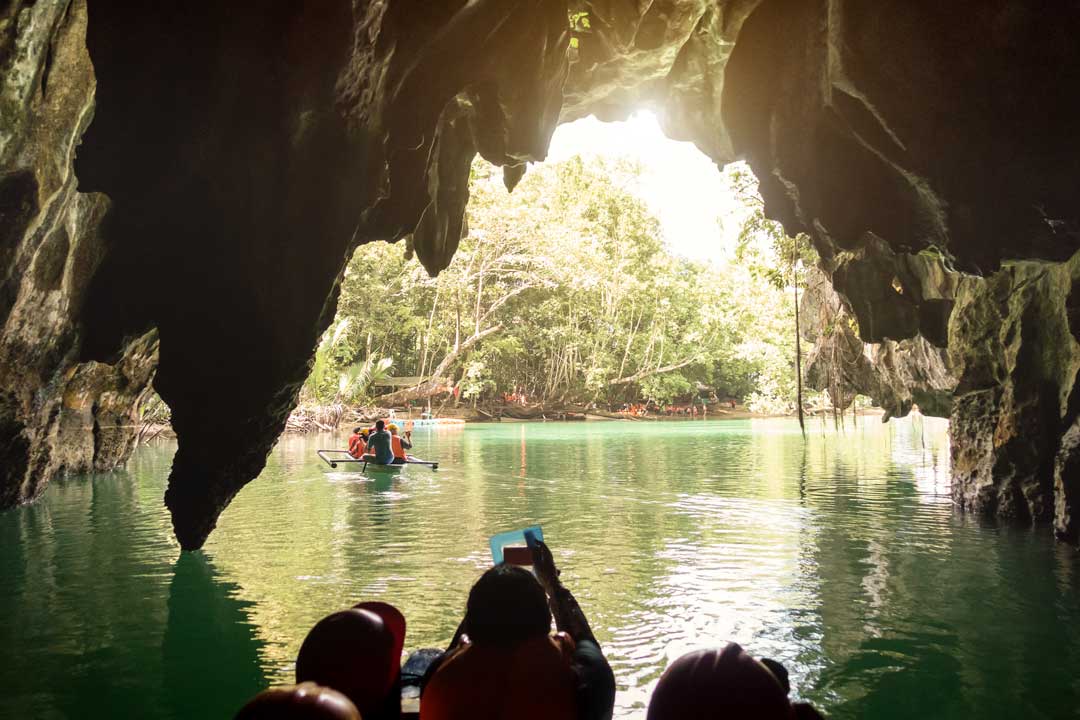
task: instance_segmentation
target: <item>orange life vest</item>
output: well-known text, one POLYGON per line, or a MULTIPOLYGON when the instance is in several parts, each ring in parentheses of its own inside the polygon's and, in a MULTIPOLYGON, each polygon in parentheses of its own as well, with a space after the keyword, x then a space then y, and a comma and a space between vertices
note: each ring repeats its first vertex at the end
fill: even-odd
POLYGON ((350 437, 349 444, 349 453, 355 458, 360 458, 363 454, 366 446, 366 442, 360 434, 354 434, 350 437))
POLYGON ((404 447, 403 447, 400 436, 392 435, 392 449, 395 459, 407 460, 407 458, 404 447))
POLYGON ((570 665, 570 649, 548 637, 540 637, 513 649, 467 645, 452 652, 433 675, 424 692, 420 715, 421 720, 470 720, 474 718, 487 718, 491 720, 574 720, 578 715, 575 694, 576 679, 570 665))

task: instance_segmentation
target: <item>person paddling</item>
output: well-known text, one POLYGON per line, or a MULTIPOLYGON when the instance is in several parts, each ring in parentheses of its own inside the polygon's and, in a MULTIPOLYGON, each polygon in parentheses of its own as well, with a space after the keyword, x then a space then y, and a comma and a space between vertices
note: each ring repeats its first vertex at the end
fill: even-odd
POLYGON ((412 448, 411 440, 411 432, 406 431, 404 437, 398 435, 398 426, 392 422, 387 427, 391 435, 391 445, 394 457, 393 464, 403 464, 409 460, 405 451, 412 448))
POLYGON ((384 420, 376 420, 374 431, 369 434, 364 458, 377 464, 388 465, 394 463, 394 456, 391 433, 386 430, 384 420))

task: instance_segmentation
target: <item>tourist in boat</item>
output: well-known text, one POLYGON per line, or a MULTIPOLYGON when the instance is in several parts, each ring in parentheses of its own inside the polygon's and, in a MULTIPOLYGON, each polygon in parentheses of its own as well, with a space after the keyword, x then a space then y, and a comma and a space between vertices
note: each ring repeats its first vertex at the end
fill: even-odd
POLYGON ((295 674, 297 683, 312 682, 337 690, 350 700, 365 720, 397 720, 400 716, 400 658, 404 627, 403 617, 400 625, 402 636, 398 638, 396 619, 388 623, 378 612, 358 607, 328 615, 315 625, 304 640, 297 657, 295 674))
POLYGON ((368 432, 368 428, 356 427, 349 439, 348 446, 348 450, 351 456, 358 459, 362 457, 365 451, 368 432))
POLYGON ((338 691, 308 681, 297 685, 271 688, 260 693, 251 700, 235 715, 234 720, 276 720, 280 718, 288 718, 292 720, 361 720, 361 716, 355 706, 348 698, 338 691))
POLYGON ((465 616, 446 654, 431 667, 421 700, 421 720, 454 720, 470 718, 537 720, 543 719, 600 720, 611 718, 615 691, 614 676, 584 615, 570 591, 561 584, 550 551, 541 543, 534 552, 535 577, 524 568, 503 563, 487 571, 470 590, 465 616), (559 634, 550 636, 552 612, 559 634))
POLYGON ((405 451, 412 448, 411 439, 411 432, 406 431, 403 437, 398 434, 399 430, 397 424, 392 423, 386 426, 391 435, 391 442, 394 459, 393 464, 403 464, 407 462, 408 457, 405 451))
POLYGON ((391 434, 386 430, 384 421, 380 419, 376 421, 374 430, 368 435, 364 458, 371 462, 386 465, 393 464, 394 458, 391 434))
POLYGON ((737 644, 731 643, 722 649, 702 650, 686 654, 670 665, 661 677, 650 700, 646 720, 681 720, 685 718, 720 717, 736 720, 806 720, 821 719, 821 715, 807 703, 790 703, 788 696, 787 672, 778 662, 755 660, 737 644))

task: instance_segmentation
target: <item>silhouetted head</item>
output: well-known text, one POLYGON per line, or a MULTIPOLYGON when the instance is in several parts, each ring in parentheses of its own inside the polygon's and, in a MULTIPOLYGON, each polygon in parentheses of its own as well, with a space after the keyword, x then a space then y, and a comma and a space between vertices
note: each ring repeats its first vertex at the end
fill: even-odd
POLYGON ((790 683, 788 671, 782 664, 774 660, 766 658, 760 658, 759 661, 776 677, 785 693, 786 694, 790 693, 790 683))
POLYGON ((375 426, 376 431, 381 431, 385 428, 385 424, 383 420, 382 421, 381 419, 376 421, 375 426))
POLYGON ((535 577, 525 568, 504 564, 500 564, 485 572, 472 588, 467 602, 466 621, 466 631, 471 641, 478 645, 492 645, 511 646, 537 636, 546 636, 550 631, 551 617, 545 592, 535 577))
POLYGON ((406 633, 406 620, 403 614, 395 607, 388 603, 380 601, 367 601, 353 605, 354 609, 365 610, 378 616, 383 622, 393 639, 393 645, 391 649, 391 657, 396 659, 396 662, 388 663, 387 667, 393 682, 397 680, 401 670, 400 665, 406 633))
POLYGON ((259 694, 245 705, 235 716, 234 720, 361 720, 361 715, 351 701, 341 693, 330 688, 320 686, 312 682, 306 682, 296 685, 269 689, 259 694))
POLYGON ((684 655, 672 664, 663 674, 651 698, 646 720, 676 720, 707 717, 728 720, 789 720, 794 717, 792 708, 780 682, 769 669, 746 653, 738 644, 731 643, 721 650, 702 650, 684 655))
POLYGON ((389 694, 395 687, 396 671, 400 664, 400 654, 394 654, 397 643, 392 632, 378 615, 367 610, 351 609, 327 616, 313 627, 302 644, 296 663, 296 682, 310 681, 338 690, 349 698, 365 718, 381 716, 389 694))
POLYGON ((353 434, 362 434, 364 428, 360 427, 357 427, 353 429, 353 434))

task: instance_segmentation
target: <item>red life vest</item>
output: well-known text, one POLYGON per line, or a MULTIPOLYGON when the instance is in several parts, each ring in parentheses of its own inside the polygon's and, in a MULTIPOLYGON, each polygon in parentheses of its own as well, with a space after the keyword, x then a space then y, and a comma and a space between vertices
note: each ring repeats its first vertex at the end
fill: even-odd
POLYGON ((350 437, 349 444, 349 453, 355 458, 359 458, 364 454, 364 450, 366 446, 366 442, 360 434, 354 434, 350 437))

